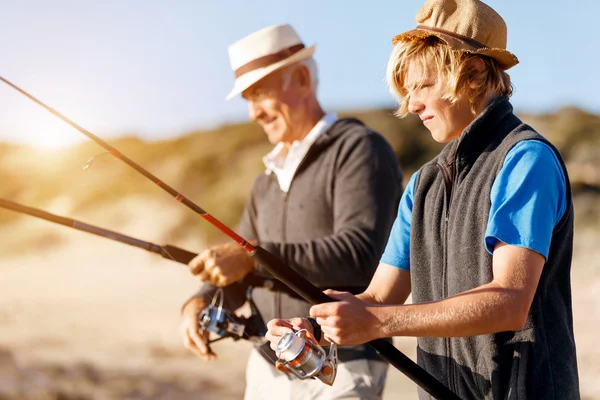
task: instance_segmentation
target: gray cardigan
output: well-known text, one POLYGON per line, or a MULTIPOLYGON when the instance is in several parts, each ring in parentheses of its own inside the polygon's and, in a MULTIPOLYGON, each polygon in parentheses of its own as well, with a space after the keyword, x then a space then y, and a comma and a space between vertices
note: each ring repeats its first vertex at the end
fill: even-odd
MULTIPOLYGON (((402 176, 396 156, 387 141, 379 134, 370 130, 356 119, 340 119, 315 141, 297 170, 288 193, 282 192, 274 174, 263 173, 256 178, 237 233, 248 240, 256 240, 260 246, 273 253, 319 288, 355 288, 358 293, 367 287, 377 266, 395 217, 402 190, 402 176)), ((265 322, 271 319, 307 316, 310 308, 310 303, 284 292, 256 288, 252 296, 265 322)), ((229 309, 239 308, 243 301, 243 286, 233 285, 225 291, 229 309)), ((197 295, 209 298, 214 292, 214 286, 205 284, 197 295)), ((259 266, 255 275, 268 276, 259 266)), ((344 350, 339 349, 339 358, 344 359, 344 350)))

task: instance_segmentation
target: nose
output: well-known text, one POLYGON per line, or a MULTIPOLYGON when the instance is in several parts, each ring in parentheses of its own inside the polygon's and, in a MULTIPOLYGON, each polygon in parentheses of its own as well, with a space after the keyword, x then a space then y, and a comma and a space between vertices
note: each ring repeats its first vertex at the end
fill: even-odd
POLYGON ((419 114, 424 110, 425 106, 423 102, 417 96, 413 95, 410 95, 408 99, 408 109, 409 113, 415 114, 419 114))
POLYGON ((264 110, 257 101, 249 100, 248 103, 248 111, 250 120, 255 122, 261 118, 264 114, 264 110))

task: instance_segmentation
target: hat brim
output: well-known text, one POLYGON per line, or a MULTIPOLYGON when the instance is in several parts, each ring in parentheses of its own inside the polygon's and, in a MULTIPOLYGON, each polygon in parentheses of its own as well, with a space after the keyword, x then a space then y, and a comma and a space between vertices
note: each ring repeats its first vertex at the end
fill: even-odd
POLYGON ((392 39, 392 44, 395 44, 399 42, 405 42, 428 37, 434 36, 439 38, 445 42, 451 47, 457 50, 465 51, 471 53, 484 55, 494 59, 498 62, 501 68, 507 70, 519 63, 518 58, 513 54, 507 50, 495 48, 478 48, 466 42, 454 37, 442 33, 421 29, 414 29, 398 35, 392 39))
POLYGON ((235 80, 234 87, 226 97, 227 101, 238 95, 268 75, 276 71, 285 67, 309 58, 313 56, 317 45, 313 45, 297 52, 285 59, 271 65, 251 71, 241 76, 235 80))

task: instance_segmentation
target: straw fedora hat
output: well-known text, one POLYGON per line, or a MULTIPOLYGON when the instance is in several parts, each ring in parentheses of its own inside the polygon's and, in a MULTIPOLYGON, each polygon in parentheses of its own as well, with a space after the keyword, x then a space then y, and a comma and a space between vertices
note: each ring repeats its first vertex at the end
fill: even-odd
POLYGON ((289 24, 267 27, 252 33, 229 46, 228 50, 231 67, 235 75, 234 87, 226 98, 228 100, 239 94, 272 72, 311 57, 315 51, 315 44, 309 47, 305 46, 296 32, 289 24))
POLYGON ((507 27, 501 16, 489 6, 478 0, 427 0, 423 7, 419 10, 416 16, 417 27, 394 37, 391 42, 395 44, 400 41, 409 41, 414 39, 435 36, 446 42, 452 48, 490 57, 496 60, 503 69, 507 70, 520 62, 515 55, 506 50, 507 36, 507 27))

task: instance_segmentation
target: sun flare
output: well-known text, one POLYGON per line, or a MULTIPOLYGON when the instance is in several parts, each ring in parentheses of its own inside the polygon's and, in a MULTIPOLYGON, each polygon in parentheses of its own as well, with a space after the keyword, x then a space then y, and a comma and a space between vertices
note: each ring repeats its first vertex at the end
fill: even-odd
POLYGON ((28 131, 30 132, 28 142, 32 146, 42 149, 61 149, 72 145, 80 140, 74 128, 50 114, 44 114, 42 115, 36 115, 36 120, 29 120, 30 124, 28 131))

